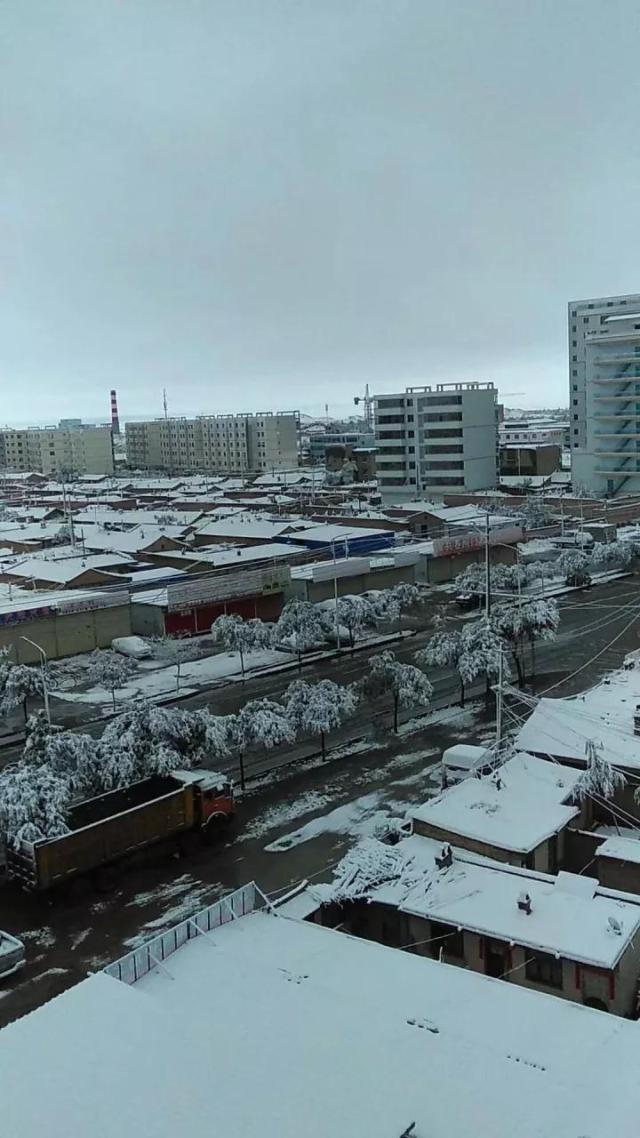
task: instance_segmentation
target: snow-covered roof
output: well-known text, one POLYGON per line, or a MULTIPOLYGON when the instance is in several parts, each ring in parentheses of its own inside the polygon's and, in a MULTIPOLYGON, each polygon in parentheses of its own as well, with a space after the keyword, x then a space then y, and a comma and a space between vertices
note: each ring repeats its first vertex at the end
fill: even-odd
POLYGON ((455 849, 451 868, 439 870, 434 858, 441 853, 443 843, 415 834, 395 847, 409 863, 410 882, 391 883, 371 892, 372 897, 389 904, 396 904, 400 910, 540 951, 556 953, 568 959, 597 967, 613 969, 640 926, 640 903, 614 898, 612 891, 600 893, 597 879, 561 872, 556 877, 510 866, 455 849), (531 914, 518 908, 518 897, 525 891, 531 898, 531 914), (623 929, 618 935, 609 925, 611 915, 623 929))
POLYGON ((612 764, 633 769, 640 769, 640 737, 634 735, 633 718, 636 703, 640 703, 640 670, 634 668, 615 671, 590 690, 578 696, 564 699, 542 698, 518 733, 515 744, 521 749, 562 759, 569 759, 586 765, 585 744, 590 740, 603 747, 603 757, 612 764))
POLYGON ((163 538, 181 542, 185 537, 185 527, 181 525, 151 525, 147 524, 126 530, 110 530, 98 525, 85 524, 76 527, 76 537, 84 542, 85 548, 92 550, 117 550, 134 554, 147 548, 163 538))
POLYGON ((186 564, 205 563, 213 567, 219 567, 259 560, 272 559, 286 559, 296 555, 296 551, 288 544, 274 542, 251 546, 238 546, 222 549, 218 548, 200 547, 185 553, 182 558, 186 564))
POLYGON ((491 774, 462 781, 413 811, 413 819, 435 826, 451 835, 450 841, 455 841, 455 835, 464 836, 502 849, 524 853, 534 849, 542 842, 566 826, 580 812, 577 807, 564 804, 580 775, 579 771, 524 754, 517 754, 491 774))
POLYGON ((347 524, 312 524, 306 527, 302 533, 292 536, 292 542, 311 542, 315 544, 329 544, 333 542, 362 542, 368 539, 384 537, 391 543, 395 542, 396 532, 392 530, 355 526, 347 524))
POLYGON ((203 516, 202 511, 180 511, 173 508, 117 510, 102 507, 96 503, 74 514, 74 525, 80 525, 84 523, 93 524, 106 524, 123 526, 129 528, 136 526, 154 526, 158 524, 158 519, 168 515, 176 520, 167 524, 179 526, 183 532, 187 528, 196 524, 203 516))
POLYGON ((488 763, 492 756, 491 750, 487 747, 469 744, 456 744, 446 749, 441 756, 444 767, 461 770, 472 770, 488 763))
POLYGON ((256 911, 186 943, 160 968, 130 987, 100 972, 1 1031, 0 1092, 4 1133, 25 1138, 68 1138, 77 1136, 171 1138, 186 1131, 193 1138, 225 1133, 250 1138, 314 1138, 361 1134, 371 1138, 397 1138, 415 1122, 415 1138, 468 1138, 479 1133, 488 1138, 577 1138, 580 1134, 636 1138, 640 1093, 636 1073, 640 1060, 638 1024, 468 971, 281 916, 256 911))
POLYGON ((196 532, 198 537, 202 536, 238 538, 244 538, 250 540, 273 540, 283 534, 294 530, 312 528, 314 523, 287 518, 273 519, 253 516, 247 510, 241 513, 220 521, 206 519, 196 532))
POLYGON ((27 580, 33 579, 65 584, 86 573, 93 572, 107 572, 117 564, 125 566, 133 562, 131 558, 123 554, 106 555, 93 555, 48 560, 42 559, 29 559, 14 565, 4 564, 3 571, 8 575, 27 580))
POLYGON ((129 604, 129 598, 127 590, 128 582, 123 579, 122 590, 116 590, 111 584, 108 590, 97 589, 76 589, 48 591, 37 591, 24 589, 18 586, 0 585, 0 618, 3 624, 11 624, 10 615, 35 610, 55 609, 60 611, 77 612, 118 604, 129 604))
POLYGON ((621 836, 613 836, 608 838, 597 848, 596 853, 598 857, 606 857, 636 864, 640 864, 640 839, 621 836))

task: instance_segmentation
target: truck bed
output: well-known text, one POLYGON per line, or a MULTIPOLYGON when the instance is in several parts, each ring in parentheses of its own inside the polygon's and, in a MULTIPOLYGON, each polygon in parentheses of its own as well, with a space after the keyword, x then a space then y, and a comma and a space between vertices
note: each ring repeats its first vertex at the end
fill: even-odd
POLYGON ((10 877, 18 880, 29 890, 43 890, 95 869, 193 827, 194 821, 193 795, 191 790, 169 777, 148 780, 79 804, 72 812, 72 832, 61 837, 32 843, 22 842, 20 849, 7 848, 7 870, 10 877))

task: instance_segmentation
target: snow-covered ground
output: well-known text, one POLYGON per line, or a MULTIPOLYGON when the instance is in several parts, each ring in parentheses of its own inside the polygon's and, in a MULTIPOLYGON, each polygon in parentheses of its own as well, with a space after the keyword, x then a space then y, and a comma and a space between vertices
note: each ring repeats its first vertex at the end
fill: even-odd
MULTIPOLYGON (((225 652, 182 664, 178 689, 175 665, 160 667, 153 670, 141 669, 129 683, 116 691, 116 703, 120 704, 144 698, 153 700, 178 694, 184 695, 191 694, 201 686, 207 686, 222 681, 233 681, 243 678, 239 653, 225 652)), ((246 654, 244 660, 245 672, 249 674, 285 664, 295 664, 297 658, 292 654, 278 651, 260 650, 246 654)), ((67 701, 97 705, 101 710, 112 711, 113 704, 110 691, 100 686, 95 686, 83 692, 56 690, 50 693, 67 701)))

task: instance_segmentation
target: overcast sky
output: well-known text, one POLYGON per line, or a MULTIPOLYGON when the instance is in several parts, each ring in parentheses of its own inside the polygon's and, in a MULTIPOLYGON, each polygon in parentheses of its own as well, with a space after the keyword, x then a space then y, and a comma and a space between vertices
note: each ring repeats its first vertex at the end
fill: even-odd
POLYGON ((636 0, 470 0, 0 0, 1 180, 0 421, 107 415, 109 387, 118 388, 121 415, 160 414, 164 386, 174 414, 297 407, 309 412, 346 412, 367 381, 375 392, 410 383, 493 378, 511 406, 567 404, 566 302, 573 298, 640 291, 639 5, 636 0))

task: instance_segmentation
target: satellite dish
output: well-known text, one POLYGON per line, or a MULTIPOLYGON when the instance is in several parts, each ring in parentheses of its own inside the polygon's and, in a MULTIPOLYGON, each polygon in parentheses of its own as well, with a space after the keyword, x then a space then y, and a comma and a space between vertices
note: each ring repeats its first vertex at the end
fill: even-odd
POLYGON ((616 918, 612 916, 608 916, 608 928, 616 935, 622 935, 623 930, 623 926, 621 922, 616 918))

